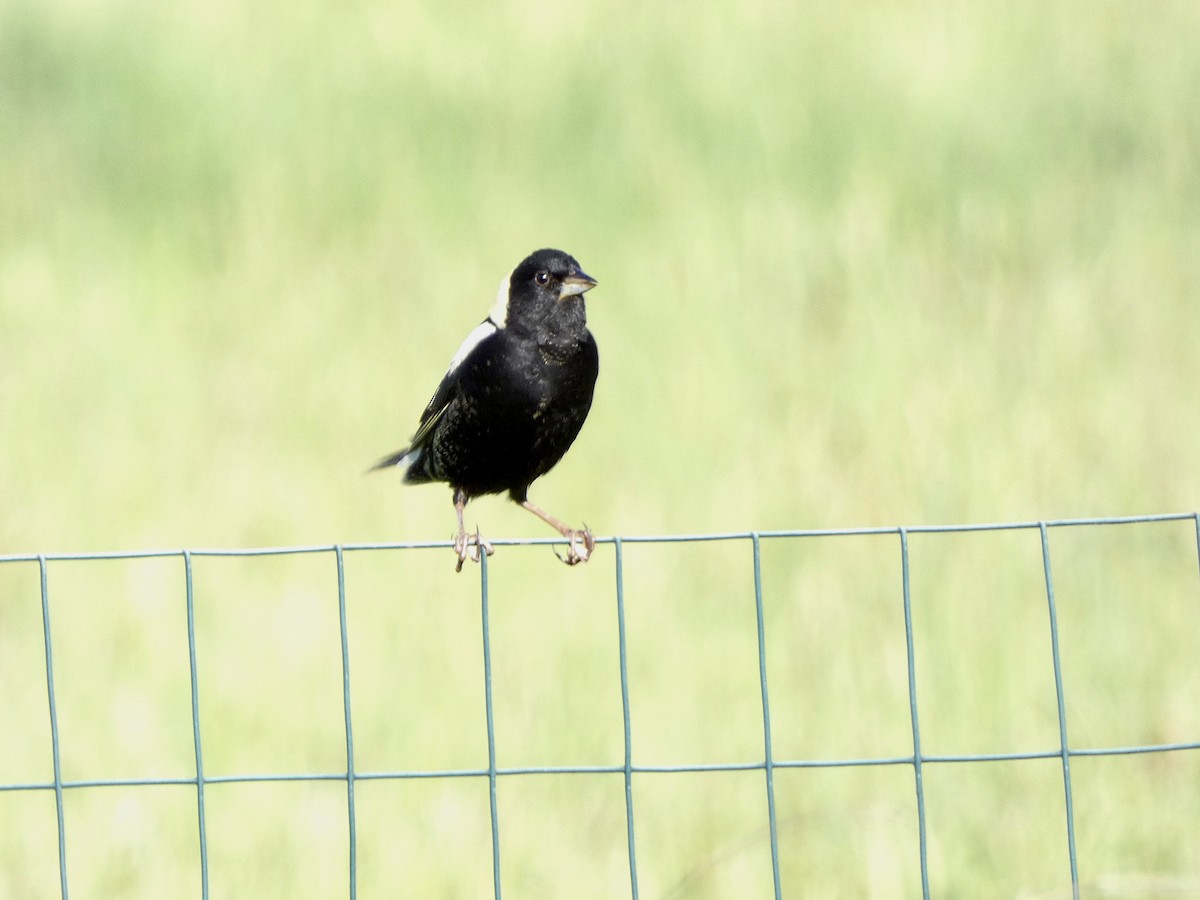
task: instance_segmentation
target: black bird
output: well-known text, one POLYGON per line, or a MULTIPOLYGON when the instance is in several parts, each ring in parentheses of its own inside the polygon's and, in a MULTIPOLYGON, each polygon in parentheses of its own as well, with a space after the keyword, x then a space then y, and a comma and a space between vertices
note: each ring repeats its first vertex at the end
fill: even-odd
POLYGON ((481 550, 490 555, 493 548, 477 533, 468 536, 463 521, 464 505, 475 496, 508 492, 511 499, 543 520, 568 540, 567 557, 559 557, 569 565, 587 561, 596 543, 590 529, 573 529, 528 500, 528 487, 559 461, 576 438, 589 411, 598 370, 598 348, 586 325, 584 293, 596 285, 573 257, 559 250, 541 249, 524 259, 501 284, 489 316, 467 336, 426 408, 409 445, 376 464, 373 468, 402 467, 407 483, 446 482, 452 487, 458 527, 454 548, 458 555, 457 572, 468 558, 478 563, 481 550))

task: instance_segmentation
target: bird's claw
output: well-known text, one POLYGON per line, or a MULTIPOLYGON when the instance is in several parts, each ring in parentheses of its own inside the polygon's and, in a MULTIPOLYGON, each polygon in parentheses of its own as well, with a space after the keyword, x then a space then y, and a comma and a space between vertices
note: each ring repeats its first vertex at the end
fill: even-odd
POLYGON ((595 539, 591 531, 585 525, 583 529, 572 529, 564 535, 568 541, 568 549, 566 557, 560 554, 554 550, 556 556, 567 565, 573 566, 581 562, 587 562, 595 546, 595 539))
POLYGON ((494 548, 489 542, 482 538, 478 528, 472 536, 464 531, 458 534, 453 545, 458 557, 455 573, 461 572, 464 562, 468 559, 477 564, 481 561, 480 549, 488 556, 494 555, 494 548))

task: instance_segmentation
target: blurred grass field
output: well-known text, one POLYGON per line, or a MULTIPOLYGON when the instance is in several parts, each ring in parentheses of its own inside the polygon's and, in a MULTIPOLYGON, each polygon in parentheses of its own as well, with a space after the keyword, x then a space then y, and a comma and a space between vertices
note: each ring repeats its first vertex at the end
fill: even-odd
MULTIPOLYGON (((601 282, 588 301, 602 367, 593 413, 571 454, 531 492, 537 502, 604 535, 997 521, 1200 509, 1200 162, 1200 5, 979 0, 972 4, 573 4, 277 4, 9 1, 0 4, 0 553, 446 539, 454 528, 449 492, 361 474, 375 458, 402 445, 460 339, 485 315, 499 278, 536 246, 562 246, 601 282)), ((200 712, 207 775, 345 770, 341 661, 332 555, 195 560, 200 712)), ((1175 522, 1051 533, 1071 745, 1083 748, 1200 739, 1200 594, 1195 527, 1175 522)), ((894 536, 765 541, 763 578, 775 758, 829 759, 911 755, 898 547, 894 536)), ((947 754, 1055 749, 1058 728, 1037 532, 912 536, 913 611, 924 752, 947 754)), ((182 566, 177 559, 53 563, 48 567, 63 775, 69 780, 195 775, 182 566)), ((748 543, 627 546, 625 579, 635 763, 751 762, 763 756, 751 556, 748 543)), ((383 771, 486 766, 477 574, 455 575, 449 550, 348 553, 346 574, 357 769, 383 771)), ((543 546, 502 548, 490 565, 498 764, 611 765, 624 760, 611 545, 570 571, 543 546)), ((936 897, 1069 897, 1060 763, 1037 761, 926 766, 931 887, 936 897)), ((782 878, 785 896, 920 896, 912 769, 898 766, 777 772, 782 878)), ((1182 753, 1073 760, 1079 866, 1084 896, 1200 896, 1200 758, 1182 753)), ((641 897, 769 897, 771 873, 762 772, 638 776, 634 779, 641 897)), ((347 893, 345 785, 210 785, 207 837, 212 897, 335 897, 347 893)), ((358 783, 359 897, 490 897, 491 851, 486 782, 477 779, 358 783)), ((505 896, 628 897, 624 793, 620 775, 502 778, 498 797, 505 896)), ((64 797, 72 897, 199 897, 194 788, 74 788, 64 797)), ((0 785, 52 780, 37 565, 0 562, 0 785)), ((55 798, 47 791, 0 791, 0 898, 54 897, 59 892, 55 798)), ((468 509, 487 536, 547 536, 527 513, 490 498, 468 509)))

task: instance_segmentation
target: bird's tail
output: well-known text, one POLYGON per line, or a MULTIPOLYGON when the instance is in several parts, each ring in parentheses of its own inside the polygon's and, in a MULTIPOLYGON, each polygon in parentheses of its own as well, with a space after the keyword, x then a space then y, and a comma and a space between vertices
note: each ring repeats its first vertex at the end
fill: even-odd
POLYGON ((374 471, 394 467, 406 467, 416 460, 418 452, 409 447, 406 447, 389 456, 382 459, 370 467, 369 471, 374 471))

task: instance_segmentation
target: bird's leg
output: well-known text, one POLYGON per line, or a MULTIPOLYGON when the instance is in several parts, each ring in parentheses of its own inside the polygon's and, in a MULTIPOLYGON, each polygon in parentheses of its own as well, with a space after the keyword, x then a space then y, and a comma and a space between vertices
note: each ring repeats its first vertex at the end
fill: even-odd
POLYGON ((468 558, 477 564, 480 560, 480 550, 490 556, 495 552, 493 546, 482 538, 477 527, 474 535, 467 535, 464 523, 464 510, 468 497, 463 489, 456 489, 454 497, 458 529, 454 544, 454 548, 458 556, 456 572, 461 572, 464 563, 468 558))
POLYGON ((568 542, 568 551, 565 557, 558 554, 560 559, 568 565, 575 565, 579 563, 588 561, 595 546, 595 540, 593 534, 586 526, 582 529, 572 529, 560 520, 526 499, 520 502, 524 508, 535 515, 560 533, 568 542))

